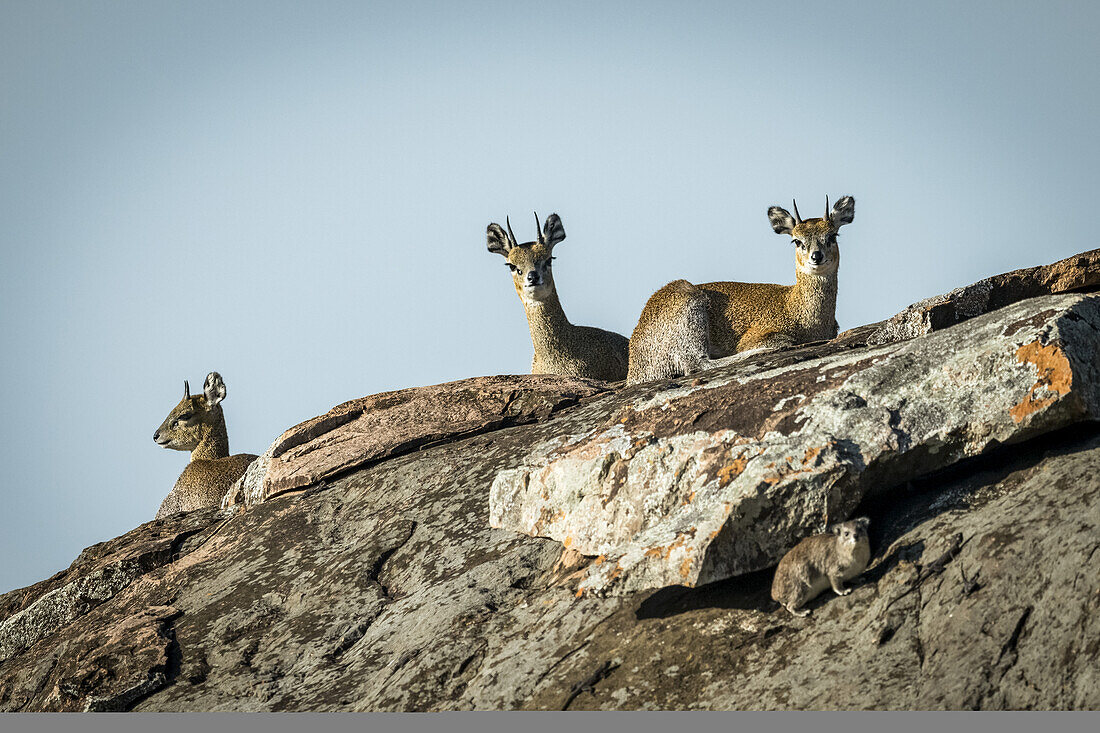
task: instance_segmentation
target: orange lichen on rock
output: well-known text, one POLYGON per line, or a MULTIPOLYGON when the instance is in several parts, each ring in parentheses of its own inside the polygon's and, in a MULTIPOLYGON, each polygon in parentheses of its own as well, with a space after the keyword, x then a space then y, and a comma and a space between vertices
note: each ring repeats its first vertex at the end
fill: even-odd
POLYGON ((690 556, 694 549, 687 545, 695 537, 697 530, 694 526, 677 535, 671 543, 666 546, 658 546, 647 549, 643 556, 650 558, 668 560, 673 552, 679 548, 684 548, 689 555, 688 561, 686 567, 690 567, 690 556))
POLYGON ((807 449, 802 460, 802 464, 808 464, 816 458, 826 446, 821 447, 811 447, 807 449))
POLYGON ((1032 364, 1038 372, 1038 379, 1021 402, 1010 409, 1010 414, 1016 423, 1020 423, 1028 416, 1056 402, 1071 391, 1073 379, 1072 368, 1065 354, 1056 342, 1044 345, 1037 341, 1020 346, 1016 353, 1017 360, 1023 364, 1032 364), (1040 389, 1048 394, 1042 397, 1036 397, 1040 389))
POLYGON ((743 472, 747 465, 748 459, 743 456, 734 460, 730 463, 720 469, 717 473, 721 486, 727 485, 743 472))
MULTIPOLYGON (((694 559, 693 553, 689 552, 688 553, 681 564, 680 571, 680 576, 686 579, 691 570, 694 559)), ((695 583, 687 582, 684 584, 693 587, 695 583)))

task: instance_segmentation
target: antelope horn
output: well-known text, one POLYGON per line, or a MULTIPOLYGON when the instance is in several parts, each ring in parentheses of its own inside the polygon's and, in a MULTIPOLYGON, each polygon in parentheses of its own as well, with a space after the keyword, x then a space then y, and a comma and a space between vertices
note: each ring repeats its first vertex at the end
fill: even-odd
POLYGON ((512 246, 518 246, 518 242, 510 226, 510 221, 506 215, 506 223, 508 230, 509 238, 510 236, 512 246))
POLYGON ((535 217, 536 225, 537 241, 543 241, 543 236, 540 222, 536 212, 533 212, 535 217))
POLYGON ((831 221, 829 202, 828 196, 826 193, 825 206, 825 217, 826 221, 831 221))
POLYGON ((801 224, 802 220, 798 211, 796 201, 792 198, 792 203, 794 210, 794 216, 796 224, 801 224))
POLYGON ((184 399, 188 399, 190 396, 189 385, 187 380, 184 380, 184 399))

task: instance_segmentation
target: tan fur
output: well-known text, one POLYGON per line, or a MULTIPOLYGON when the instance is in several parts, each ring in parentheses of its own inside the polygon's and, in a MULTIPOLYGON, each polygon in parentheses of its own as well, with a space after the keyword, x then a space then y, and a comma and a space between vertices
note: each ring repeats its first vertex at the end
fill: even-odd
POLYGON ((164 499, 156 515, 157 519, 177 513, 220 505, 223 496, 257 456, 252 454, 230 455, 228 437, 222 409, 220 403, 226 393, 224 383, 216 371, 207 376, 203 394, 191 396, 185 385, 185 396, 172 410, 154 434, 154 441, 165 448, 191 451, 191 461, 181 474, 172 490, 164 499))
POLYGON ((866 567, 870 558, 870 547, 867 531, 869 520, 861 518, 831 526, 829 532, 805 538, 782 558, 776 569, 770 595, 796 616, 807 616, 810 609, 799 609, 830 586, 839 595, 847 595, 852 591, 843 587, 844 582, 858 576, 866 567))
MULTIPOLYGON (((836 240, 837 230, 854 216, 854 199, 844 196, 833 209, 831 217, 809 219, 796 224, 791 217, 789 227, 773 218, 773 228, 779 233, 789 233, 795 244, 796 281, 794 285, 730 282, 716 282, 694 285, 684 280, 673 281, 653 294, 644 308, 630 339, 628 384, 680 376, 716 366, 715 360, 757 348, 778 348, 836 337, 838 329, 835 314, 840 255, 836 240), (820 252, 821 262, 813 263, 810 259, 813 252, 820 252)), ((780 207, 771 207, 769 217, 790 216, 780 207)))
POLYGON ((525 309, 534 350, 531 374, 549 374, 614 381, 625 379, 628 359, 628 340, 622 335, 594 327, 573 325, 568 320, 559 301, 552 269, 553 247, 566 237, 559 217, 553 213, 547 220, 536 241, 519 244, 497 224, 490 224, 487 230, 488 250, 504 255, 511 271, 514 287, 525 309))

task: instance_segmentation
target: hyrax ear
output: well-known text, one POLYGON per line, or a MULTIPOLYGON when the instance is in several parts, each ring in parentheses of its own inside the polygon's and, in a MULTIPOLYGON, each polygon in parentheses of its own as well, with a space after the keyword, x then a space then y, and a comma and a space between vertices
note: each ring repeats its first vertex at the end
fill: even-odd
POLYGON ((854 219, 854 199, 851 195, 843 197, 836 202, 829 214, 829 218, 833 225, 838 228, 843 225, 851 223, 854 219))
POLYGON ((491 223, 487 228, 487 243, 489 251, 506 257, 512 246, 510 239, 501 226, 496 223, 491 223))
POLYGON ((774 231, 778 234, 791 234, 795 225, 795 220, 788 211, 778 206, 773 206, 768 209, 768 218, 774 231))
POLYGON ((566 233, 559 217, 555 212, 546 219, 543 227, 542 238, 545 245, 552 248, 566 238, 566 233))
POLYGON ((857 525, 861 526, 864 530, 868 529, 870 521, 868 517, 859 517, 853 520, 857 525))
POLYGON ((227 392, 226 387, 222 378, 217 372, 212 372, 207 375, 204 385, 204 393, 207 409, 211 409, 223 400, 226 396, 227 392))

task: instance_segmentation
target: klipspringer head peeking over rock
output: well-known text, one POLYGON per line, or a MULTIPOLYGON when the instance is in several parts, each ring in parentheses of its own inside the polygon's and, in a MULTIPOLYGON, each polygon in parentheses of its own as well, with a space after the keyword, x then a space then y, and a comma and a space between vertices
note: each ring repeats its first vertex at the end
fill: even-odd
POLYGON ((191 460, 179 477, 173 488, 163 501, 156 515, 157 519, 174 514, 219 505, 227 491, 258 456, 251 454, 230 455, 226 426, 221 405, 227 393, 223 378, 216 372, 210 372, 206 378, 203 393, 195 396, 190 395, 188 381, 184 381, 184 396, 154 433, 153 438, 160 447, 191 452, 191 460))
POLYGON ((863 517, 830 526, 828 532, 803 539, 782 558, 776 569, 770 596, 797 617, 809 615, 810 610, 802 607, 830 586, 837 595, 848 595, 852 590, 844 587, 844 582, 856 577, 864 571, 870 559, 870 547, 867 529, 870 519, 863 517))
POLYGON ((537 240, 519 244, 506 217, 507 233, 498 223, 491 223, 487 229, 488 250, 505 257, 518 295, 525 309, 534 349, 531 373, 618 381, 626 378, 628 358, 628 339, 620 334, 593 327, 573 325, 567 318, 560 303, 552 272, 553 250, 566 236, 559 216, 551 213, 541 230, 536 213, 537 240))
POLYGON ((838 230, 854 220, 854 197, 844 195, 830 210, 827 197, 824 217, 801 220, 796 204, 793 215, 777 205, 767 209, 773 231, 790 236, 795 248, 795 285, 730 282, 715 282, 695 285, 685 280, 675 280, 654 293, 647 302, 630 339, 628 384, 680 376, 722 365, 721 359, 749 351, 787 347, 836 337, 839 328, 835 316, 840 255, 837 240, 838 230))

